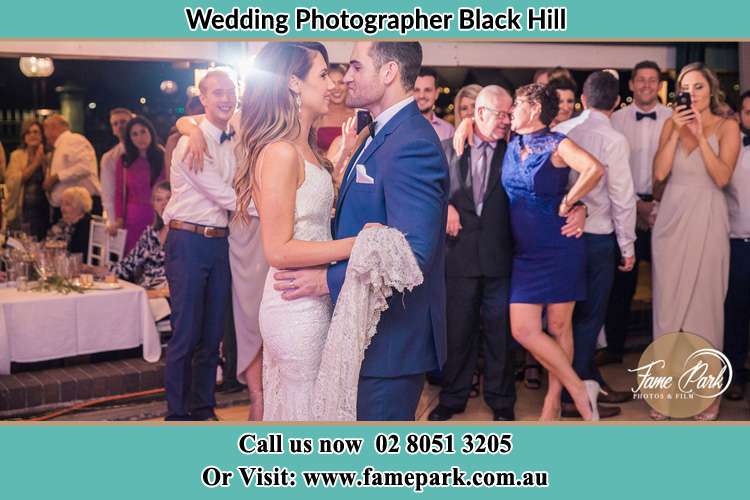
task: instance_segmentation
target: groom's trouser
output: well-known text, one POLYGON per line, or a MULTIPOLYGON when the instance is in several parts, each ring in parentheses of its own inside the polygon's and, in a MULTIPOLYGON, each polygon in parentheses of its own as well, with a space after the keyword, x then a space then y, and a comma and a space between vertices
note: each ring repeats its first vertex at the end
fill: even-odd
POLYGON ((165 383, 168 409, 167 420, 202 420, 213 416, 215 404, 214 393, 219 353, 219 345, 223 335, 228 302, 231 294, 231 277, 229 265, 227 238, 208 238, 203 235, 173 228, 168 235, 165 248, 166 256, 165 267, 170 290, 172 311, 171 320, 173 335, 168 344, 166 358, 165 383))
POLYGON ((472 386, 472 380, 477 364, 480 342, 483 342, 484 366, 484 398, 488 406, 494 410, 513 409, 516 399, 515 382, 510 354, 511 336, 509 324, 509 278, 495 277, 455 277, 449 276, 446 283, 447 299, 447 327, 448 353, 443 372, 443 383, 439 398, 440 404, 456 411, 464 411, 472 386))
POLYGON ((425 374, 416 374, 390 378, 360 376, 358 389, 357 416, 358 421, 414 421, 417 408, 422 390, 424 386, 425 374))

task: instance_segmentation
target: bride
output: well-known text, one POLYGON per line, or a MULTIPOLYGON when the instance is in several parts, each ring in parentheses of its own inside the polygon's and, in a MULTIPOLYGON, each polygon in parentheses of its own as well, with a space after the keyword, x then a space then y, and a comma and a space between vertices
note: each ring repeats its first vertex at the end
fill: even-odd
MULTIPOLYGON (((282 299, 281 292, 274 290, 274 272, 285 269, 321 266, 349 258, 355 238, 331 240, 331 212, 334 202, 334 186, 329 163, 316 149, 313 124, 328 111, 329 93, 335 86, 328 75, 328 56, 323 44, 306 42, 276 42, 267 44, 256 57, 253 72, 242 100, 240 134, 245 160, 238 164, 235 179, 238 218, 247 217, 247 208, 253 201, 259 214, 264 253, 270 266, 263 291, 259 315, 263 349, 264 421, 311 421, 311 397, 332 315, 332 305, 329 296, 307 298, 290 302, 282 299)), ((353 143, 353 122, 347 128, 347 143, 353 143)), ((343 155, 334 171, 340 171, 347 155, 343 155)))

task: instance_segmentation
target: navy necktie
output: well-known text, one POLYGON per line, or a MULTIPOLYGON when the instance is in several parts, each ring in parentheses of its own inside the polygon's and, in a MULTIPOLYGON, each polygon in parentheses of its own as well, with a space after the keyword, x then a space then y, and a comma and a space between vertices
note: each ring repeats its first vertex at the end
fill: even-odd
POLYGON ((640 121, 644 118, 649 118, 655 121, 657 119, 657 115, 655 111, 653 111, 649 113, 643 113, 636 111, 636 121, 640 121))
POLYGON ((220 144, 222 144, 226 141, 231 141, 231 140, 235 134, 235 130, 233 130, 228 133, 224 131, 222 133, 220 139, 220 144))
POLYGON ((743 147, 749 146, 750 144, 750 136, 746 135, 743 138, 743 147))

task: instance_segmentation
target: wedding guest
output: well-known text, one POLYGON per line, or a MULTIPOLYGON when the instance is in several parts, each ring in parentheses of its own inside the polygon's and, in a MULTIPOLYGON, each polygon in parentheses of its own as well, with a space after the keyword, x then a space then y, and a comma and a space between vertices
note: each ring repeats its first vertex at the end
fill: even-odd
POLYGON ((86 189, 81 187, 68 187, 60 195, 61 219, 49 230, 48 237, 54 239, 65 240, 67 244, 67 252, 72 253, 81 253, 83 257, 83 263, 87 261, 92 207, 93 206, 92 197, 86 189))
POLYGON ((532 82, 537 84, 546 85, 549 83, 549 76, 550 68, 541 68, 536 70, 532 79, 532 82))
POLYGON ((745 366, 748 355, 748 338, 750 334, 750 91, 746 91, 740 97, 740 110, 741 148, 731 182, 725 189, 729 213, 730 233, 730 265, 728 289, 725 304, 724 350, 733 368, 733 380, 726 394, 728 400, 741 400, 745 395, 745 386, 747 382, 747 370, 745 366))
POLYGON ((62 191, 70 187, 81 187, 87 190, 92 198, 92 213, 96 215, 102 215, 101 189, 98 177, 96 156, 93 146, 83 135, 71 132, 69 124, 63 116, 58 114, 52 114, 43 123, 44 132, 48 144, 54 148, 49 174, 45 178, 43 185, 44 189, 49 193, 49 201, 53 208, 53 223, 60 219, 61 213, 60 208, 62 191))
POLYGON ((659 145, 659 136, 664 123, 671 115, 671 110, 659 102, 658 95, 661 73, 659 66, 654 61, 641 61, 634 66, 628 86, 633 94, 633 103, 613 113, 611 120, 612 126, 627 138, 630 148, 630 166, 636 194, 638 198, 636 202, 637 211, 635 252, 636 262, 632 270, 624 271, 617 269, 608 307, 605 327, 607 347, 596 354, 596 364, 621 363, 624 353, 626 335, 630 319, 631 303, 637 287, 639 263, 643 261, 651 262, 651 231, 654 219, 653 184, 653 160, 659 145))
POLYGON ((574 80, 561 77, 550 79, 548 86, 556 92, 559 100, 559 110, 549 127, 553 128, 559 124, 573 118, 575 111, 576 96, 578 88, 574 80))
POLYGON ((328 152, 331 145, 334 140, 341 135, 344 122, 355 115, 354 109, 347 107, 345 103, 347 92, 347 86, 343 81, 344 75, 347 69, 344 65, 330 65, 328 69, 328 74, 334 84, 334 87, 329 94, 330 99, 329 104, 329 112, 321 118, 317 125, 317 144, 320 150, 324 152, 328 152))
MULTIPOLYGON (((717 115, 722 99, 718 78, 703 62, 686 65, 677 78, 677 91, 690 93, 692 107, 675 106, 671 119, 664 123, 654 161, 654 183, 666 182, 652 234, 653 288, 653 325, 655 338, 672 332, 685 331, 700 335, 717 349, 723 349, 724 319, 724 304, 728 283, 730 248, 729 242, 730 230, 726 199, 722 190, 730 183, 740 148, 740 131, 737 122, 717 115)), ((694 417, 698 420, 717 420, 721 398, 716 398, 709 408, 694 417)), ((659 420, 666 417, 653 410, 650 417, 659 420)))
POLYGON ((198 126, 209 151, 203 159, 203 168, 199 171, 190 168, 185 159, 189 138, 181 138, 174 152, 171 173, 172 195, 162 217, 170 228, 166 242, 166 271, 172 303, 171 320, 173 335, 168 344, 165 377, 168 412, 166 420, 216 420, 214 392, 219 355, 219 345, 224 332, 226 312, 231 290, 228 239, 228 211, 236 208, 236 197, 232 184, 235 165, 235 132, 229 124, 237 103, 236 82, 225 70, 216 69, 208 71, 199 84, 201 99, 206 111, 205 117, 198 126))
POLYGON ((438 405, 429 415, 428 420, 443 421, 464 410, 472 388, 472 381, 481 342, 484 354, 484 399, 493 412, 493 419, 500 421, 514 420, 515 387, 510 357, 510 337, 508 305, 512 247, 507 195, 499 182, 506 145, 505 138, 510 126, 510 112, 513 100, 508 91, 497 85, 486 86, 478 95, 473 125, 474 143, 457 156, 450 140, 443 141, 443 147, 449 164, 451 183, 448 213, 446 255, 447 322, 448 354, 442 373, 442 386, 438 405))
POLYGON ((582 381, 572 368, 573 342, 572 319, 575 302, 586 298, 585 245, 583 239, 567 238, 560 233, 566 217, 577 202, 595 187, 605 170, 597 160, 562 134, 548 131, 549 125, 558 113, 558 98, 554 91, 546 86, 531 84, 517 89, 511 127, 516 134, 509 143, 503 164, 502 181, 508 195, 514 246, 510 292, 510 309, 511 327, 514 338, 549 370, 549 385, 540 420, 551 420, 560 418, 560 398, 563 387, 568 389, 579 412, 587 420, 598 420, 597 401, 599 386, 595 381, 582 381), (581 173, 576 182, 566 193, 570 167, 581 173), (546 307, 549 337, 542 329, 542 311, 546 307))
MULTIPOLYGON (((573 366, 580 379, 597 379, 610 399, 604 402, 621 402, 630 398, 632 392, 612 390, 598 375, 593 364, 598 334, 604 324, 609 296, 613 282, 618 248, 620 256, 619 269, 625 271, 632 269, 635 261, 634 251, 636 210, 636 202, 629 162, 630 151, 626 138, 611 126, 610 116, 619 103, 619 81, 610 72, 596 71, 589 75, 583 86, 582 102, 588 113, 587 119, 568 132, 567 136, 606 167, 604 177, 582 200, 588 210, 583 237, 585 244, 587 298, 576 303, 573 315, 573 341, 574 349, 573 366)), ((563 417, 579 416, 568 395, 564 394, 563 417)), ((620 414, 620 407, 599 407, 600 417, 605 418, 620 414)), ((571 172, 571 181, 577 178, 577 173, 571 172)))
POLYGON ((560 66, 556 66, 547 72, 548 80, 547 84, 553 80, 557 79, 561 79, 571 81, 575 81, 570 70, 567 69, 560 66))
MULTIPOLYGON (((169 132, 164 148, 165 150, 165 158, 164 165, 169 167, 172 163, 172 158, 173 152, 181 136, 176 124, 169 132)), ((201 104, 199 96, 190 96, 184 108, 185 113, 184 116, 191 116, 200 115, 205 112, 203 105, 201 104)))
POLYGON ((460 124, 463 119, 474 117, 476 97, 483 88, 477 84, 470 84, 461 88, 456 95, 454 101, 454 122, 456 125, 460 124))
POLYGON ((430 122, 441 141, 451 138, 454 132, 454 128, 451 124, 437 116, 434 111, 434 107, 440 93, 440 89, 438 86, 438 77, 436 72, 432 69, 422 67, 415 83, 414 92, 414 97, 418 107, 423 116, 430 122))
POLYGON ((168 181, 161 181, 154 186, 151 199, 154 215, 152 223, 147 226, 130 252, 111 269, 122 279, 135 283, 148 290, 163 288, 168 290, 166 282, 164 245, 170 228, 165 224, 162 216, 171 195, 171 188, 168 181))
POLYGON ((125 137, 127 122, 135 116, 131 111, 125 108, 114 108, 110 111, 109 122, 111 127, 112 135, 119 141, 115 145, 103 154, 100 161, 100 179, 102 194, 102 201, 104 212, 111 234, 116 234, 115 215, 116 171, 117 163, 119 159, 125 152, 125 137))
POLYGON ((125 253, 129 252, 135 245, 141 234, 153 218, 153 209, 151 205, 151 193, 154 185, 164 177, 164 151, 158 141, 154 127, 149 120, 140 115, 128 121, 125 132, 125 152, 117 161, 115 181, 115 226, 127 230, 125 253))
POLYGON ((37 119, 24 122, 21 131, 21 146, 11 154, 9 163, 5 173, 6 197, 4 201, 4 224, 13 229, 21 229, 40 240, 44 238, 49 228, 50 210, 48 201, 43 187, 44 175, 49 166, 51 155, 46 148, 46 143, 41 123, 37 119))

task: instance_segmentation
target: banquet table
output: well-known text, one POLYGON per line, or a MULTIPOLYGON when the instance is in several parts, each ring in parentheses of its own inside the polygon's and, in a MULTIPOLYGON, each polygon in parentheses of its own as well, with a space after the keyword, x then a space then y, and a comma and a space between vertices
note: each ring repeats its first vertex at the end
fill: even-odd
POLYGON ((120 281, 121 288, 113 290, 89 290, 83 293, 72 292, 68 294, 54 292, 18 291, 14 288, 0 288, 0 374, 10 374, 10 362, 35 362, 93 353, 133 348, 143 345, 143 358, 150 362, 157 362, 161 355, 160 339, 150 309, 147 295, 144 289, 128 282, 120 281))

